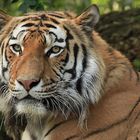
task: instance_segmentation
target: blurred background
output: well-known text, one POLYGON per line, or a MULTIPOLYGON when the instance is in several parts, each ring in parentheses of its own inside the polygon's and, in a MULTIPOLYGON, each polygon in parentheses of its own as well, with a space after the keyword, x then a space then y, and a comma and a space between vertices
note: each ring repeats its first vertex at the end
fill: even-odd
MULTIPOLYGON (((115 48, 119 50, 127 56, 133 64, 135 69, 139 71, 140 71, 140 0, 0 0, 0 8, 9 14, 15 16, 21 15, 27 12, 35 11, 52 10, 66 10, 70 11, 75 12, 78 14, 90 5, 94 3, 98 5, 100 10, 101 16, 100 21, 97 25, 95 29, 95 30, 99 32, 102 37, 110 44, 115 48)), ((3 119, 1 119, 0 132, 0 140, 9 140, 9 138, 5 135, 3 127, 3 119)))

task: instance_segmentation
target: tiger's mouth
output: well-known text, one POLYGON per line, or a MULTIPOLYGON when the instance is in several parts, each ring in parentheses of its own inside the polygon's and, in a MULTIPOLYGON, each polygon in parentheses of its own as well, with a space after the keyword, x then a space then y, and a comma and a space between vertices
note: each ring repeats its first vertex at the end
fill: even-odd
MULTIPOLYGON (((32 94, 25 94, 24 91, 21 90, 16 93, 18 94, 13 94, 16 96, 13 96, 12 92, 10 92, 8 85, 3 83, 4 84, 0 85, 0 90, 2 93, 4 97, 4 100, 7 100, 7 102, 10 108, 11 109, 15 111, 14 113, 18 115, 26 115, 24 116, 30 119, 35 119, 52 118, 56 118, 58 115, 63 117, 64 119, 68 119, 69 116, 74 116, 80 120, 78 121, 81 121, 85 119, 87 113, 89 101, 83 96, 78 93, 75 87, 75 86, 74 82, 68 83, 68 82, 64 84, 61 84, 58 86, 56 91, 50 94, 47 93, 49 92, 44 93, 40 92, 33 92, 32 90, 32 94), (17 98, 20 97, 16 95, 23 94, 26 96, 21 96, 24 98, 17 98)), ((6 104, 5 107, 6 109, 6 104)))
POLYGON ((26 96, 25 98, 21 99, 19 99, 15 98, 15 102, 14 106, 16 110, 18 113, 18 114, 22 114, 34 116, 42 116, 46 115, 46 113, 50 110, 52 109, 50 108, 49 108, 43 103, 43 99, 41 100, 35 98, 30 95, 26 96))
POLYGON ((16 111, 17 109, 18 114, 23 114, 31 116, 38 116, 43 117, 47 115, 56 116, 56 114, 60 114, 67 118, 71 113, 77 116, 78 118, 81 115, 84 110, 86 110, 87 105, 85 101, 80 102, 78 99, 74 99, 73 97, 69 98, 68 99, 68 95, 63 96, 59 96, 57 92, 57 96, 56 97, 54 93, 54 95, 46 98, 38 99, 35 98, 30 95, 29 95, 22 99, 17 99, 16 98, 17 102, 15 105, 16 111))
MULTIPOLYGON (((11 93, 9 92, 8 87, 6 84, 7 91, 5 95, 5 98, 8 98, 8 103, 11 107, 15 109, 17 115, 18 114, 22 114, 26 116, 31 116, 31 118, 36 116, 37 117, 44 117, 49 115, 51 116, 55 116, 56 118, 56 114, 59 114, 65 117, 66 118, 71 114, 73 114, 77 116, 77 117, 82 116, 83 112, 88 108, 88 101, 85 97, 80 95, 75 88, 75 84, 71 83, 70 82, 68 87, 68 84, 62 84, 58 87, 56 91, 48 95, 48 93, 39 93, 31 91, 35 94, 25 94, 24 91, 17 92, 17 94, 14 94, 15 96, 11 93), (20 94, 24 94, 25 96, 22 98, 17 98, 20 97, 15 95, 18 95, 20 94), (9 99, 8 97, 9 95, 9 99)), ((4 87, 1 89, 4 89, 5 85, 4 87)))
MULTIPOLYGON (((43 104, 46 108, 47 109, 52 110, 51 106, 50 104, 48 108, 47 106, 47 102, 46 104, 47 100, 49 101, 49 96, 48 98, 39 99, 32 97, 34 96, 28 95, 27 96, 21 99, 19 99, 15 98, 16 105, 17 104, 21 102, 28 102, 29 104, 33 103, 37 103, 38 102, 43 104)), ((50 98, 51 98, 51 97, 50 96, 50 98)), ((49 102, 49 103, 50 103, 51 102, 49 102)))
POLYGON ((20 99, 14 99, 16 100, 16 104, 19 104, 20 102, 24 103, 24 102, 30 105, 33 104, 34 104, 38 103, 43 105, 46 109, 47 110, 53 111, 57 108, 54 108, 52 102, 51 103, 51 98, 52 98, 54 97, 50 97, 41 99, 37 99, 33 97, 30 95, 29 95, 25 97, 24 98, 19 100, 20 99))

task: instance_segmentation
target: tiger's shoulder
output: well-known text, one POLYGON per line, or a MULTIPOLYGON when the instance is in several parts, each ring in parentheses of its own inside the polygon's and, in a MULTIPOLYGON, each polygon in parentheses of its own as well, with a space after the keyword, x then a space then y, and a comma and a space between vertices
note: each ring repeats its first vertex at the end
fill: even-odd
POLYGON ((97 32, 93 32, 93 43, 96 47, 96 51, 99 57, 101 57, 103 62, 105 65, 105 84, 105 91, 107 91, 113 88, 114 86, 114 88, 118 85, 119 85, 122 80, 127 77, 131 80, 134 76, 135 82, 133 83, 137 83, 138 78, 139 80, 139 76, 138 72, 135 71, 131 63, 127 57, 119 51, 110 46, 97 32))

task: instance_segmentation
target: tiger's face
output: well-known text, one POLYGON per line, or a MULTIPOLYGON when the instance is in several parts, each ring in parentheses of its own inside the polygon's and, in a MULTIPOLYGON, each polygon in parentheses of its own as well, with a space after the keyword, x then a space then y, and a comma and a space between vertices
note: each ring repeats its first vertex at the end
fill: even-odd
POLYGON ((60 113, 67 117, 69 114, 74 113, 80 116, 84 114, 90 102, 94 103, 97 102, 100 97, 104 78, 104 65, 101 58, 97 54, 94 47, 92 36, 93 27, 99 19, 98 10, 95 6, 92 6, 79 16, 74 18, 68 17, 66 13, 52 12, 34 13, 19 17, 10 18, 8 22, 4 27, 1 33, 0 42, 1 40, 1 77, 2 81, 1 92, 3 93, 4 97, 10 106, 16 110, 18 114, 33 115, 41 115, 43 116, 50 112, 54 114, 60 113))

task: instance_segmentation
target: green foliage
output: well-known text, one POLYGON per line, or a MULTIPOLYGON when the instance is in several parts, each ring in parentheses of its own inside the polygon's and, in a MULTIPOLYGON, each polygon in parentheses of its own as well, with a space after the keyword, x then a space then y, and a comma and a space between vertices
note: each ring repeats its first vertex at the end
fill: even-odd
POLYGON ((68 10, 73 11, 78 13, 87 7, 91 4, 94 3, 98 5, 99 5, 101 13, 104 13, 115 10, 124 10, 137 7, 140 7, 140 0, 0 0, 0 8, 5 10, 7 12, 13 15, 19 15, 23 13, 31 11, 46 10, 68 10))
POLYGON ((91 0, 93 4, 94 3, 98 4, 101 10, 101 13, 104 13, 112 11, 119 11, 117 10, 121 11, 133 8, 140 7, 140 0, 91 0))
POLYGON ((139 60, 138 58, 134 60, 133 63, 136 68, 136 70, 140 71, 140 58, 139 60))
POLYGON ((78 13, 80 11, 84 9, 90 5, 91 4, 91 0, 71 0, 73 1, 65 0, 66 1, 62 0, 10 0, 4 1, 6 0, 0 0, 0 8, 3 9, 7 12, 11 14, 12 12, 12 15, 20 15, 20 14, 32 11, 47 10, 68 10, 72 11, 71 10, 78 13))
MULTIPOLYGON (((36 11, 40 10, 44 10, 44 7, 42 3, 38 0, 23 0, 20 6, 19 7, 19 11, 23 12, 24 13, 28 11, 28 9, 34 9, 36 11)), ((19 0, 15 0, 17 1, 19 0)))

